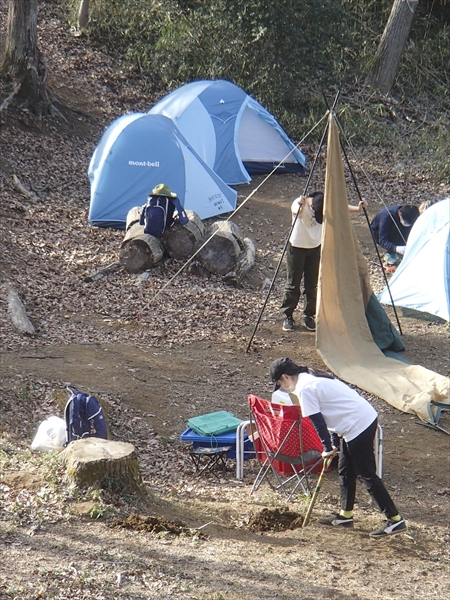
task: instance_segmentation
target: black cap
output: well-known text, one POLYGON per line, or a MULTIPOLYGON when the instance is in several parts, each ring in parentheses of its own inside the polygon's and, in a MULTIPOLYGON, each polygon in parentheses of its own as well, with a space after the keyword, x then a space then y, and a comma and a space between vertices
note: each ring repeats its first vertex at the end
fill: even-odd
POLYGON ((420 214, 419 210, 416 206, 412 205, 402 205, 397 212, 401 215, 403 223, 405 227, 411 227, 415 222, 420 214))
POLYGON ((274 385, 273 392, 280 388, 277 382, 283 374, 292 375, 297 375, 304 372, 308 372, 307 366, 300 366, 296 364, 288 358, 285 357, 274 360, 270 366, 269 375, 274 385))

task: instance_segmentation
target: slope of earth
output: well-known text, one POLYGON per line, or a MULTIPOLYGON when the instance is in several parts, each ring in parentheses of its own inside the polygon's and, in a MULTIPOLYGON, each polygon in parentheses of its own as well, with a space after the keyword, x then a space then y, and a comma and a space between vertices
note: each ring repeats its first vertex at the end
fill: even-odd
MULTIPOLYGON (((415 419, 366 394, 379 412, 384 431, 384 478, 409 524, 408 534, 379 543, 368 539, 367 533, 380 522, 362 489, 358 490, 357 521, 354 532, 332 532, 313 523, 307 528, 284 531, 256 532, 247 526, 263 508, 276 509, 286 505, 268 486, 249 497, 256 466, 246 462, 243 482, 234 479, 232 470, 220 478, 196 477, 186 448, 178 441, 189 416, 226 408, 241 418, 247 418, 246 394, 269 395, 268 366, 275 357, 285 355, 309 365, 323 366, 315 349, 314 335, 299 327, 292 334, 282 333, 278 308, 283 290, 283 264, 248 352, 248 346, 288 234, 290 201, 304 189, 306 178, 294 175, 255 178, 250 185, 238 187, 239 210, 234 219, 258 247, 256 267, 242 288, 234 289, 213 276, 206 280, 184 271, 155 299, 155 295, 183 265, 168 259, 145 279, 120 272, 87 284, 84 279, 115 260, 124 233, 88 227, 89 186, 86 173, 89 159, 105 126, 122 113, 149 109, 155 99, 144 96, 144 83, 115 60, 91 47, 86 38, 73 36, 54 2, 42 2, 39 15, 39 43, 50 71, 49 85, 66 119, 35 122, 28 113, 0 118, 0 273, 2 289, 0 300, 0 491, 0 551, 1 555, 0 598, 195 598, 202 599, 273 598, 445 598, 449 580, 449 436, 417 425, 415 419), (136 444, 144 483, 151 492, 150 499, 121 498, 90 492, 80 497, 62 486, 56 457, 30 454, 30 443, 39 423, 52 413, 61 416, 68 383, 97 394, 106 404, 112 437, 136 444), (133 513, 153 515, 183 522, 181 536, 109 527, 111 519, 133 513), (18 290, 38 335, 24 338, 13 328, 7 310, 7 283, 18 290), (25 197, 19 185, 32 193, 25 197)), ((371 217, 382 207, 376 189, 387 203, 441 198, 450 193, 450 185, 433 183, 414 161, 366 148, 350 160, 371 217)), ((448 326, 400 317, 407 357, 413 362, 449 376, 448 326)), ((351 216, 377 292, 384 285, 364 215, 351 216)), ((333 470, 327 477, 314 513, 324 513, 337 507, 337 476, 333 470)), ((321 156, 311 186, 323 186, 324 162, 321 156)), ((288 506, 303 515, 307 502, 300 497, 288 506)), ((0 8, 0 39, 4 39, 6 2, 0 8)), ((311 165, 317 148, 305 144, 303 148, 311 165)), ((349 178, 350 203, 359 200, 349 178)))

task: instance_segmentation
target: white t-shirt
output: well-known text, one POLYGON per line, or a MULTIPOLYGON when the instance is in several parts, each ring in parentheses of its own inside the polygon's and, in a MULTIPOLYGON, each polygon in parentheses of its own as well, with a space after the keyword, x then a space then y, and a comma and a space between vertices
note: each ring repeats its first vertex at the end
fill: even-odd
POLYGON ((291 398, 288 393, 283 391, 282 389, 279 389, 272 393, 271 402, 276 404, 283 405, 293 405, 292 399, 291 398))
POLYGON ((298 378, 295 393, 299 398, 302 415, 305 417, 321 412, 329 430, 336 433, 347 442, 353 440, 372 424, 377 417, 377 412, 369 403, 354 390, 339 380, 313 376, 307 373, 301 373, 298 378))
MULTIPOLYGON (((316 222, 312 208, 306 203, 304 203, 300 211, 289 240, 292 246, 300 248, 316 248, 321 244, 322 230, 322 225, 316 222)), ((299 205, 299 197, 293 201, 291 206, 292 218, 292 222, 293 222, 297 213, 299 205)))

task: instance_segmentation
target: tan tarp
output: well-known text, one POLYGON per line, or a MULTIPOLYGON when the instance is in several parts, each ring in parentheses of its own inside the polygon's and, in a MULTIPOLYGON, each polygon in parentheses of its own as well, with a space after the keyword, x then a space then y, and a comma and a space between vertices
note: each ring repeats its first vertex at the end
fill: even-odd
POLYGON ((402 411, 415 414, 424 420, 430 420, 429 408, 431 400, 449 404, 450 379, 421 366, 411 365, 385 356, 374 342, 365 317, 365 309, 372 291, 370 285, 366 261, 361 251, 351 223, 347 207, 348 203, 337 124, 334 117, 330 113, 329 122, 327 160, 325 183, 325 215, 323 231, 318 297, 316 347, 324 362, 339 378, 377 396, 402 411))

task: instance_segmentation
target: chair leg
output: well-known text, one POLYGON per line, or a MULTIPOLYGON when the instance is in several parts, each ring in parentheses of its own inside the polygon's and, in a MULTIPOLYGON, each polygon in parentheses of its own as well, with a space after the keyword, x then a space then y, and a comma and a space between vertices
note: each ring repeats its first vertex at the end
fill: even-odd
POLYGON ((245 449, 244 451, 245 442, 244 440, 246 428, 250 423, 250 421, 243 421, 238 427, 236 433, 236 478, 241 481, 243 478, 244 457, 245 449))
POLYGON ((375 443, 374 441, 375 446, 374 448, 375 452, 376 468, 376 472, 378 476, 382 480, 382 468, 383 446, 383 441, 384 437, 382 425, 378 424, 375 437, 375 443))
POLYGON ((266 458, 266 459, 262 465, 255 479, 251 490, 250 495, 257 490, 266 478, 268 474, 270 466, 269 463, 269 458, 266 458))
POLYGON ((307 467, 307 468, 303 475, 299 480, 299 481, 290 494, 288 500, 289 502, 292 497, 297 491, 299 487, 301 487, 305 495, 309 497, 311 496, 311 491, 309 483, 308 475, 311 474, 312 470, 316 467, 322 462, 321 456, 315 463, 307 467), (305 482, 305 486, 303 482, 305 482))
POLYGON ((260 470, 254 482, 250 495, 259 488, 262 483, 267 479, 268 483, 274 490, 278 490, 283 487, 283 483, 281 478, 275 468, 273 464, 274 460, 273 457, 267 457, 262 465, 260 470), (275 485, 270 482, 268 477, 273 474, 276 481, 275 485))

